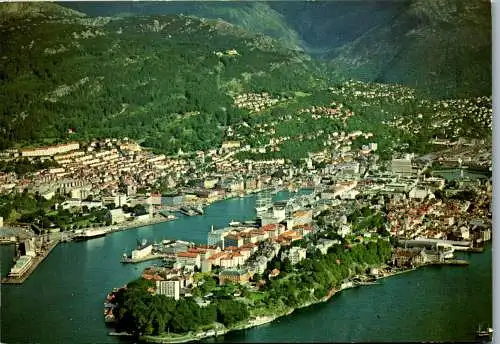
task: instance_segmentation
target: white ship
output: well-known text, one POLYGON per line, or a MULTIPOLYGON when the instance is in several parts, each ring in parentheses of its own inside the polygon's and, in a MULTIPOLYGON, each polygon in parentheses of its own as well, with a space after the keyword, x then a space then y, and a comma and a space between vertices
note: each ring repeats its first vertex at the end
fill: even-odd
POLYGON ((241 225, 241 222, 236 221, 232 220, 229 224, 231 226, 237 226, 241 225))
POLYGON ((260 194, 259 194, 256 200, 256 205, 255 209, 258 215, 266 212, 272 207, 272 198, 269 192, 264 192, 260 194))
POLYGON ((87 240, 95 238, 103 237, 107 234, 107 230, 99 228, 100 229, 91 229, 83 232, 83 233, 76 236, 74 238, 75 241, 80 241, 87 240))

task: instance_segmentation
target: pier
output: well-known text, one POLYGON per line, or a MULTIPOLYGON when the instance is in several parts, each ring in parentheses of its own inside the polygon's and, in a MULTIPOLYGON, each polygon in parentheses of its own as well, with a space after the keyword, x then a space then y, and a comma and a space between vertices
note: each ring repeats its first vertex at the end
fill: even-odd
MULTIPOLYGON (((172 254, 168 254, 156 253, 155 254, 151 254, 140 258, 135 258, 135 259, 128 257, 120 259, 122 263, 129 264, 133 264, 147 261, 151 260, 168 258, 172 258, 172 254)), ((176 255, 173 255, 174 259, 176 255)))
POLYGON ((35 270, 38 266, 50 253, 57 245, 60 241, 56 241, 49 244, 46 250, 45 250, 39 255, 34 258, 32 263, 28 270, 20 277, 5 277, 0 280, 0 284, 22 284, 35 270))

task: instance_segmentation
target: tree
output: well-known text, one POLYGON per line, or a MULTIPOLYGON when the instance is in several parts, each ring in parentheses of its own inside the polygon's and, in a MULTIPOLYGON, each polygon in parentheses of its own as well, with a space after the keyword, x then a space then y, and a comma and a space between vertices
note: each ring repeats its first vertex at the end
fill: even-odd
POLYGON ((248 319, 249 313, 246 304, 233 300, 220 300, 217 304, 217 320, 227 326, 231 326, 238 322, 248 319))

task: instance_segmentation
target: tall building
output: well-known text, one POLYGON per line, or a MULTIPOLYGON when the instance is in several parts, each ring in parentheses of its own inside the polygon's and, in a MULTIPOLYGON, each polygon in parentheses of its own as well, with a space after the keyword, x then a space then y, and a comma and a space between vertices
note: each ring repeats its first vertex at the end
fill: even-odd
POLYGON ((169 280, 165 281, 156 281, 156 289, 157 287, 156 293, 160 295, 165 295, 165 296, 174 298, 175 300, 179 300, 180 296, 180 281, 178 280, 169 280))

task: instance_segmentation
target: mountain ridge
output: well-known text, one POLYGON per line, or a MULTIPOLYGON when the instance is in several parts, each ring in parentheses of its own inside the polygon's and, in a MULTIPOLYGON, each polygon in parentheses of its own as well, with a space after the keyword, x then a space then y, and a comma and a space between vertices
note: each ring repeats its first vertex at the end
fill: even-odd
POLYGON ((0 7, 0 21, 5 21, 15 19, 25 18, 46 17, 50 16, 61 17, 86 17, 87 15, 83 13, 67 7, 58 4, 54 2, 3 2, 0 7))
POLYGON ((148 13, 159 11, 181 12, 201 17, 220 18, 253 32, 260 32, 280 41, 289 48, 302 51, 316 58, 320 58, 327 62, 334 78, 359 78, 366 81, 400 83, 417 88, 437 98, 472 96, 491 93, 491 6, 487 1, 407 0, 376 1, 365 2, 351 1, 324 2, 320 1, 240 2, 229 1, 202 3, 183 2, 167 3, 125 3, 117 7, 111 5, 67 4, 95 15, 101 13, 108 14, 126 9, 131 12, 148 13))

